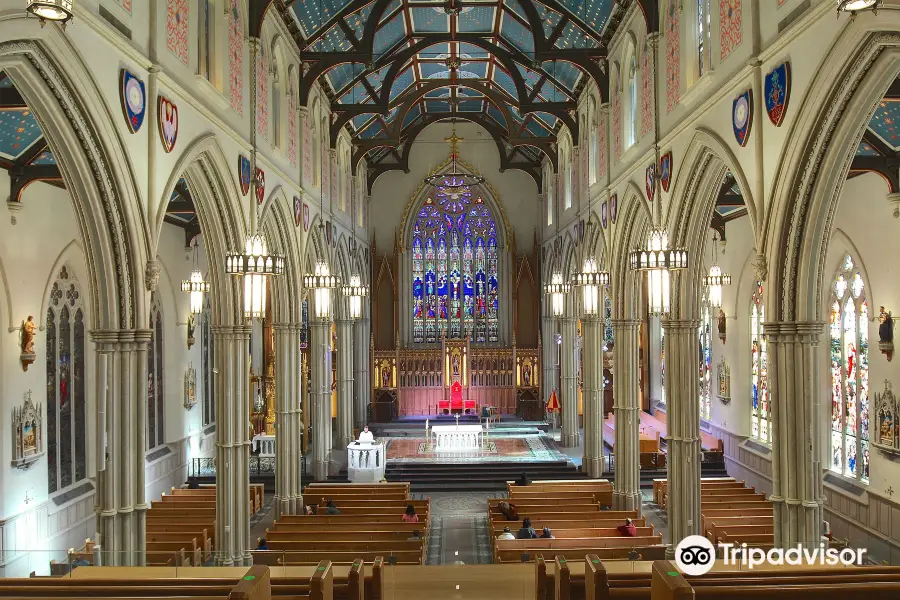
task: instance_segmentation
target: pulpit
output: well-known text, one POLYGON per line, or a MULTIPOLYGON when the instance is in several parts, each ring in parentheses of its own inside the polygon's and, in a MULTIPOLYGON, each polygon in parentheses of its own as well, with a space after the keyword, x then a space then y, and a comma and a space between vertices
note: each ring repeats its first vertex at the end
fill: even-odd
POLYGON ((450 414, 457 412, 467 414, 474 414, 476 411, 476 404, 474 400, 463 398, 463 393, 462 386, 459 381, 454 381, 450 388, 450 396, 449 400, 440 400, 438 403, 438 414, 450 414))
POLYGON ((384 444, 380 442, 364 442, 354 441, 347 446, 348 456, 348 479, 354 483, 379 483, 385 476, 385 465, 386 457, 384 444))

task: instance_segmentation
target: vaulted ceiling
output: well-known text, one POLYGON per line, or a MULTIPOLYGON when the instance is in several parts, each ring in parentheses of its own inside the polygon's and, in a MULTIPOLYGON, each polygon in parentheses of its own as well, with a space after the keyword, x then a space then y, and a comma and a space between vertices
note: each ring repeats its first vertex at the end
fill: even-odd
POLYGON ((851 178, 867 172, 873 172, 882 176, 888 184, 891 192, 900 192, 900 132, 900 79, 896 79, 878 105, 864 133, 852 163, 849 175, 851 178))
MULTIPOLYGON (((299 88, 301 105, 306 105, 314 82, 320 81, 331 99, 334 118, 331 133, 332 146, 343 127, 350 131, 354 146, 354 165, 365 156, 369 167, 369 182, 386 170, 407 168, 410 144, 427 125, 443 119, 467 120, 480 124, 492 135, 501 153, 501 168, 523 168, 539 181, 541 152, 555 159, 556 136, 563 124, 577 137, 576 99, 589 79, 593 79, 605 96, 608 89, 606 65, 607 45, 629 4, 628 0, 325 0, 273 0, 300 50, 304 66, 299 88)), ((637 1, 651 23, 656 14, 655 0, 637 1)))

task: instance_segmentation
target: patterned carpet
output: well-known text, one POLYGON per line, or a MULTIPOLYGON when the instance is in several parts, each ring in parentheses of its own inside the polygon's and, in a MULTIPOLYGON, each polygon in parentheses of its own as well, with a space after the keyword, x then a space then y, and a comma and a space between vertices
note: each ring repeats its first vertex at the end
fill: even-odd
POLYGON ((430 565, 453 564, 457 562, 468 564, 490 564, 492 560, 491 534, 487 514, 487 499, 494 495, 490 493, 433 493, 431 494, 413 494, 415 499, 431 498, 429 535, 426 564, 430 565))

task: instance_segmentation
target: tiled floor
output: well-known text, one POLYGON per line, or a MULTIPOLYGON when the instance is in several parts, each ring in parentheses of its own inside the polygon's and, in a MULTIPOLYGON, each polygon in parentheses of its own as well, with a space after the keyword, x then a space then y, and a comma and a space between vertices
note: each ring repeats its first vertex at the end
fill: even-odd
POLYGON ((456 463, 463 459, 484 462, 511 462, 520 461, 524 462, 557 461, 565 458, 551 438, 543 433, 538 435, 504 435, 490 436, 488 449, 483 452, 460 453, 456 452, 444 453, 425 450, 425 439, 420 437, 393 437, 383 438, 387 443, 387 459, 389 463, 439 463, 443 462, 456 463))
POLYGON ((429 532, 429 544, 426 564, 433 565, 462 563, 467 564, 489 564, 491 560, 491 543, 487 515, 487 499, 496 494, 472 492, 474 493, 433 493, 426 495, 415 494, 416 498, 431 498, 429 532))

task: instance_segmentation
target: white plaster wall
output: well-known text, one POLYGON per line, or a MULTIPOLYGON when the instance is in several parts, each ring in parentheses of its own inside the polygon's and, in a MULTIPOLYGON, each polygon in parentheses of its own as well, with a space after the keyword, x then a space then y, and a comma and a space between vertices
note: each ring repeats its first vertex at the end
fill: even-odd
MULTIPOLYGON (((450 146, 443 140, 451 135, 452 125, 443 123, 437 123, 428 127, 418 136, 410 153, 409 173, 390 171, 379 177, 373 185, 369 210, 369 230, 380 253, 392 251, 395 232, 398 228, 407 205, 422 181, 433 169, 447 159, 450 146)), ((503 205, 516 239, 518 254, 532 252, 535 232, 540 226, 539 215, 538 188, 530 175, 518 170, 499 171, 500 159, 496 145, 489 133, 478 125, 470 123, 456 123, 457 134, 465 140, 460 145, 461 159, 474 167, 484 176, 497 193, 496 199, 503 205)))

